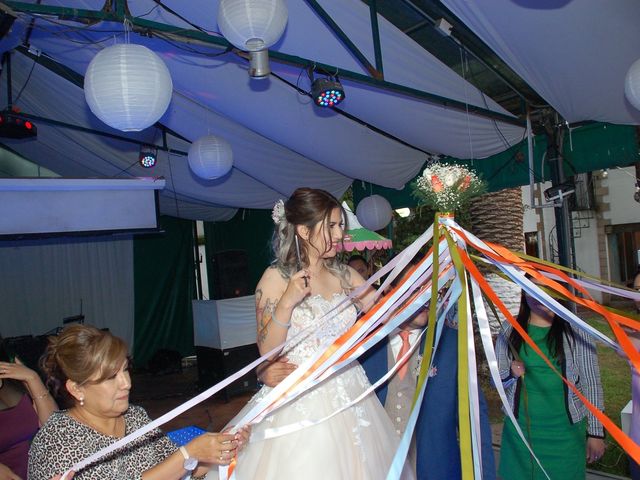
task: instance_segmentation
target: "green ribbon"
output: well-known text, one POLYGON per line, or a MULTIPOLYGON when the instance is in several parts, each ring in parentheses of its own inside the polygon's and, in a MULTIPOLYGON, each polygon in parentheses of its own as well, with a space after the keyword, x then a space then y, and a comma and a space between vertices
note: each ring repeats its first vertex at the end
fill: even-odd
POLYGON ((462 480, 473 480, 475 477, 474 473, 471 434, 469 388, 469 375, 467 330, 468 326, 467 307, 467 286, 466 271, 456 246, 455 242, 448 231, 444 229, 444 234, 447 240, 453 263, 462 287, 458 300, 458 409, 460 454, 462 480))
POLYGON ((436 327, 437 300, 438 294, 439 258, 439 248, 442 232, 441 226, 439 224, 439 214, 435 214, 434 224, 433 246, 432 253, 433 257, 432 268, 432 273, 431 298, 429 308, 429 318, 426 337, 423 352, 423 356, 418 377, 417 386, 413 401, 412 407, 415 407, 415 403, 426 379, 428 372, 432 366, 433 358, 433 349, 436 327))

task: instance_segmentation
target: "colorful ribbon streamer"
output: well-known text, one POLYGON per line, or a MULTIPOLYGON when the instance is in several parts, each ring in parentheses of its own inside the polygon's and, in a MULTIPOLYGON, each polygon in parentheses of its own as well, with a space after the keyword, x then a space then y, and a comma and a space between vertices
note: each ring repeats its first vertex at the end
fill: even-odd
MULTIPOLYGON (((576 387, 563 376, 543 354, 506 308, 480 272, 475 262, 487 263, 498 269, 504 277, 515 283, 571 324, 605 345, 620 350, 626 354, 635 368, 640 372, 640 354, 632 345, 623 327, 640 332, 640 321, 606 308, 594 301, 587 290, 598 290, 640 301, 640 294, 532 257, 512 252, 501 246, 480 240, 457 224, 451 215, 438 215, 433 226, 333 310, 320 319, 318 323, 331 322, 336 313, 347 306, 370 285, 384 275, 388 274, 377 294, 376 305, 360 317, 351 328, 307 361, 271 391, 242 418, 235 427, 259 422, 277 409, 291 402, 311 388, 340 371, 396 329, 424 305, 429 303, 429 322, 426 328, 422 362, 409 421, 387 476, 388 480, 399 480, 406 459, 425 390, 447 312, 457 301, 459 330, 458 341, 458 399, 461 465, 464 480, 482 478, 477 371, 475 363, 475 342, 473 324, 477 323, 481 342, 491 375, 507 413, 511 418, 521 439, 527 444, 526 439, 510 411, 500 378, 483 297, 489 301, 492 308, 497 308, 523 339, 584 403, 586 407, 635 461, 640 463, 640 448, 603 413, 588 401, 576 387), (610 325, 617 341, 610 339, 583 321, 545 292, 538 284, 554 294, 588 308, 602 316, 610 325), (426 256, 387 293, 383 293, 425 245, 432 240, 434 244, 426 256), (479 254, 473 257, 467 252, 472 248, 479 254)), ((77 471, 173 418, 217 392, 284 348, 286 342, 228 378, 144 427, 72 467, 77 471)), ((334 412, 328 416, 266 431, 262 438, 252 438, 252 442, 285 434, 315 425, 338 413, 334 412)), ((368 395, 378 386, 390 378, 404 359, 400 359, 380 381, 361 395, 354 403, 368 395)), ((220 479, 233 478, 235 460, 230 468, 220 468, 220 479)), ((531 448, 527 445, 538 465, 543 468, 531 448)), ((294 342, 311 332, 301 332, 294 342)), ((350 408, 352 404, 341 406, 339 411, 350 408)))

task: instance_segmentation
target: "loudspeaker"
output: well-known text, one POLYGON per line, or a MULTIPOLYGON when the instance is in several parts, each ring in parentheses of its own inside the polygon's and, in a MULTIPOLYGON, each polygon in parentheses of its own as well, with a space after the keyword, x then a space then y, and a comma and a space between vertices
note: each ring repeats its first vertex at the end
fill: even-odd
POLYGON ((212 298, 216 300, 246 296, 250 294, 249 279, 249 266, 247 253, 243 250, 228 250, 215 253, 212 259, 212 298))
POLYGON ((48 339, 46 335, 34 337, 29 335, 4 339, 5 347, 8 353, 12 356, 16 356, 28 367, 36 372, 40 372, 39 365, 39 360, 45 350, 48 343, 48 339))
POLYGON ((149 371, 155 375, 162 375, 174 373, 182 373, 182 357, 179 351, 162 348, 156 351, 148 363, 149 371))
MULTIPOLYGON (((252 344, 223 350, 206 347, 196 346, 196 350, 198 371, 198 386, 200 390, 204 390, 221 381, 228 377, 258 358, 259 358, 259 352, 256 344, 252 344)), ((231 396, 242 393, 257 391, 257 379, 255 370, 253 370, 242 377, 225 388, 222 392, 226 400, 231 396)))

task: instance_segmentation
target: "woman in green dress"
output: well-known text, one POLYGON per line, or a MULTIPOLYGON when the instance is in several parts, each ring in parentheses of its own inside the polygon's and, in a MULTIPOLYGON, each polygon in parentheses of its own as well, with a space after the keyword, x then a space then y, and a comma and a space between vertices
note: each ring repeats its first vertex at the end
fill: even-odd
MULTIPOLYGON (((509 325, 499 336, 496 345, 499 368, 510 406, 529 445, 551 479, 569 480, 585 478, 586 462, 596 462, 605 451, 603 426, 586 408, 580 400, 547 365, 537 353, 523 341, 519 333, 509 325)), ((603 411, 603 395, 595 346, 589 337, 580 330, 571 328, 569 324, 535 299, 527 295, 523 289, 520 309, 517 320, 544 354, 550 359, 569 381, 573 382, 591 403, 603 411)), ((502 439, 499 473, 503 480, 522 479, 545 479, 546 477, 518 434, 510 419, 505 417, 502 439)))

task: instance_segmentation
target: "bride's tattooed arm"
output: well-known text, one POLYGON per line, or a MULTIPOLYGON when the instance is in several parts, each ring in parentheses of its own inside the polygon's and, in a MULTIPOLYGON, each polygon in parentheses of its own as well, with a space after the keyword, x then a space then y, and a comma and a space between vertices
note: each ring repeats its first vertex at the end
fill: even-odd
POLYGON ((277 306, 277 301, 267 298, 262 302, 263 294, 262 289, 258 288, 255 293, 256 299, 257 336, 257 340, 258 346, 261 346, 264 342, 268 335, 272 320, 273 314, 277 306))

